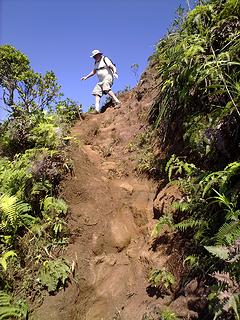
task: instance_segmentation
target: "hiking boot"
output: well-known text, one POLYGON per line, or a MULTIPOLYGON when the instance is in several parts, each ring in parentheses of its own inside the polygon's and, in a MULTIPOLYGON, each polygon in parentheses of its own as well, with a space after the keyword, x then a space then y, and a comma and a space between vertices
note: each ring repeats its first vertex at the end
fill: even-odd
POLYGON ((122 104, 121 101, 117 101, 115 102, 114 103, 114 107, 115 109, 120 108, 122 104))

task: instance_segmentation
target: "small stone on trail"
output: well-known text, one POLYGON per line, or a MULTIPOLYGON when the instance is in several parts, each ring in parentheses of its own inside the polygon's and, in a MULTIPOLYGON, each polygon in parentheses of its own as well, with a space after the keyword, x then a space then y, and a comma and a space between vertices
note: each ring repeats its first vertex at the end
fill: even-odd
POLYGON ((125 190, 130 193, 130 196, 132 194, 134 189, 133 186, 132 186, 128 183, 126 182, 124 182, 120 184, 120 188, 124 189, 125 190))
POLYGON ((116 169, 117 165, 115 162, 103 162, 102 165, 102 169, 107 171, 114 170, 116 169))

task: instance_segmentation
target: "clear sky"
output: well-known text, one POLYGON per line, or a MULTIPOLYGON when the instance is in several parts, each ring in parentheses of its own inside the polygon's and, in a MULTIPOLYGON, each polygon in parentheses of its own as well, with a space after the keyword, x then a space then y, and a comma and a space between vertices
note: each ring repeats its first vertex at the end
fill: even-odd
MULTIPOLYGON (((174 18, 176 9, 180 5, 186 8, 186 0, 64 0, 0 0, 0 44, 11 44, 28 56, 34 71, 43 73, 49 70, 53 70, 62 86, 62 91, 66 96, 83 104, 85 111, 94 101, 91 91, 98 78, 93 77, 85 81, 80 81, 80 78, 90 72, 93 66, 93 59, 89 57, 92 49, 99 49, 117 64, 119 79, 114 82, 114 91, 123 90, 127 85, 134 86, 137 82, 130 65, 139 64, 139 75, 146 68, 148 58, 154 51, 154 45, 163 37, 174 18)), ((3 116, 0 109, 0 120, 3 116)))

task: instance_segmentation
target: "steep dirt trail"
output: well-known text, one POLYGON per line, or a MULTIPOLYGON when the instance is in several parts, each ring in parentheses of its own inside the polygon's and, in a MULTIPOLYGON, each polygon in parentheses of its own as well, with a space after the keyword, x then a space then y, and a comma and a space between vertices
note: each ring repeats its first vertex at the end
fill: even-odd
POLYGON ((107 109, 105 113, 98 115, 89 115, 84 121, 77 123, 72 132, 78 142, 71 154, 74 164, 74 175, 63 182, 61 195, 67 202, 71 212, 68 223, 71 234, 71 242, 66 251, 66 257, 75 263, 75 277, 65 290, 54 296, 47 297, 40 308, 33 313, 31 319, 62 319, 66 320, 81 319, 91 320, 96 319, 140 319, 146 307, 145 302, 150 299, 146 291, 146 268, 147 242, 149 222, 152 217, 152 202, 154 195, 154 185, 146 179, 137 178, 132 172, 134 164, 126 150, 127 145, 138 132, 141 127, 139 116, 143 109, 137 104, 132 92, 121 96, 123 103, 121 110, 107 109), (137 112, 133 112, 133 108, 138 108, 137 112), (133 107, 130 102, 135 102, 133 107))
MULTIPOLYGON (((148 288, 147 273, 152 266, 162 268, 173 254, 166 243, 160 244, 155 252, 151 248, 149 235, 155 222, 153 218, 153 201, 156 191, 156 185, 146 178, 138 177, 135 172, 138 150, 132 151, 129 147, 143 130, 146 114, 156 94, 156 86, 153 69, 149 68, 143 75, 139 85, 135 89, 119 96, 123 103, 120 109, 109 108, 103 113, 99 115, 87 115, 85 119, 76 124, 72 132, 78 142, 72 150, 72 157, 74 164, 74 174, 66 179, 61 186, 61 195, 68 203, 70 210, 68 225, 71 233, 70 242, 66 250, 66 257, 75 264, 75 276, 65 290, 60 291, 57 295, 45 297, 41 307, 35 311, 30 318, 34 320, 121 320, 142 320, 146 311, 155 312, 156 307, 161 308, 171 303, 172 297, 168 296, 157 299, 153 292, 148 288)), ((185 297, 178 307, 178 301, 173 308, 189 319, 189 313, 186 307, 188 301, 185 297)))
MULTIPOLYGON (((122 159, 115 154, 116 159, 106 160, 103 155, 103 149, 99 150, 95 144, 80 143, 80 146, 75 148, 72 155, 74 166, 75 175, 66 181, 62 194, 70 206, 71 215, 69 221, 69 226, 72 234, 71 243, 67 250, 68 259, 76 261, 76 278, 67 289, 56 296, 47 298, 35 317, 42 319, 92 319, 140 319, 146 307, 146 300, 151 301, 146 291, 147 284, 145 280, 147 248, 148 226, 152 216, 152 203, 154 195, 154 187, 152 182, 129 174, 129 168, 124 168, 121 163, 122 159)), ((108 110, 105 115, 91 116, 82 123, 78 123, 72 132, 80 141, 89 139, 90 133, 96 134, 96 124, 101 128, 106 119, 106 114, 110 115, 121 111, 108 110)), ((109 126, 101 129, 105 137, 105 148, 109 132, 113 130, 109 126)))

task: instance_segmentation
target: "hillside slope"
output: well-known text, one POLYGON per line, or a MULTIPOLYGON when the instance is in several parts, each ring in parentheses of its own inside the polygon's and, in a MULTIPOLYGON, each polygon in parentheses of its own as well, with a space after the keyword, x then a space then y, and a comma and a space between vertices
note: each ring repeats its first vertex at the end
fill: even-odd
POLYGON ((62 195, 69 205, 71 212, 68 223, 71 233, 71 240, 66 252, 66 256, 70 261, 74 261, 75 269, 75 276, 66 289, 55 296, 47 297, 40 308, 34 312, 32 319, 62 319, 66 320, 81 319, 91 320, 98 319, 118 319, 133 320, 146 319, 147 314, 157 317, 159 311, 169 305, 178 314, 189 319, 190 315, 197 315, 187 307, 189 300, 195 300, 194 296, 184 297, 172 303, 173 297, 169 295, 160 298, 158 292, 149 286, 147 279, 149 270, 154 267, 162 267, 166 265, 171 265, 173 271, 178 277, 179 261, 178 254, 166 243, 159 244, 158 249, 154 251, 151 246, 150 234, 154 223, 153 216, 153 202, 156 191, 156 184, 147 178, 137 176, 135 169, 139 150, 130 150, 130 146, 144 129, 146 114, 157 93, 156 89, 157 77, 154 62, 150 62, 150 66, 143 75, 137 87, 131 91, 120 95, 123 104, 121 109, 108 108, 105 112, 99 115, 87 114, 84 120, 77 123, 72 133, 80 143, 72 149, 72 157, 74 164, 74 175, 65 180, 61 187, 62 195))

